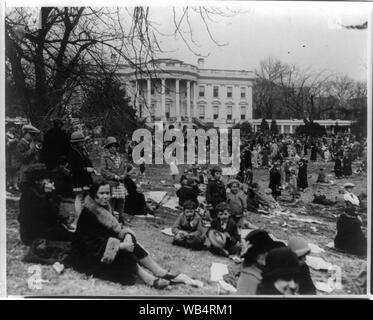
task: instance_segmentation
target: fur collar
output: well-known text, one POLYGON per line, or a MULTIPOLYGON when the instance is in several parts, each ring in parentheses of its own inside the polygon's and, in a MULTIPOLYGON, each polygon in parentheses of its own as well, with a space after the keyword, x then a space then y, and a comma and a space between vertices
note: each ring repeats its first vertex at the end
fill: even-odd
POLYGON ((86 208, 95 215, 99 222, 105 226, 109 229, 113 230, 121 240, 124 236, 124 231, 121 225, 113 215, 112 215, 110 207, 106 208, 100 206, 89 196, 85 197, 85 202, 84 207, 86 208))

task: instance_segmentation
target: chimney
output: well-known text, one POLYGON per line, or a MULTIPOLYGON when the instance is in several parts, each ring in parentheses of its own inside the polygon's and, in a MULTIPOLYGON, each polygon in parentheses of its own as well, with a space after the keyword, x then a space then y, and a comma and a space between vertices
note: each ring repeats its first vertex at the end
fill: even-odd
POLYGON ((204 68, 204 58, 198 58, 198 67, 200 68, 204 68))

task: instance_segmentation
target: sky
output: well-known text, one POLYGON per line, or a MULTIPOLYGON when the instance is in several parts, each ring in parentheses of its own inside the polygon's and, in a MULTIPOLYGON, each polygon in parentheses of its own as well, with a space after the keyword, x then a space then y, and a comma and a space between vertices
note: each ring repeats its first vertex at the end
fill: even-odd
MULTIPOLYGON (((218 42, 225 46, 218 46, 211 40, 201 18, 191 13, 190 18, 193 35, 198 47, 193 46, 197 53, 208 56, 205 59, 205 68, 221 69, 254 70, 259 66, 260 61, 270 57, 277 59, 285 63, 294 64, 302 68, 312 69, 316 72, 327 71, 333 74, 347 75, 356 80, 366 80, 367 76, 368 52, 368 30, 345 29, 340 25, 360 25, 369 19, 368 14, 373 8, 373 3, 353 2, 296 2, 238 1, 183 1, 159 0, 155 1, 135 0, 120 1, 116 0, 34 0, 33 5, 72 5, 121 6, 150 5, 150 19, 162 33, 171 34, 175 28, 173 22, 172 6, 177 6, 176 11, 180 14, 182 6, 217 6, 223 11, 235 10, 240 12, 230 17, 213 17, 217 21, 209 23, 212 36, 218 42)), ((165 52, 159 57, 168 58, 175 58, 191 64, 197 64, 198 56, 191 52, 180 38, 158 36, 158 40, 165 52)), ((9 5, 31 5, 23 0, 8 0, 9 5)), ((181 27, 186 30, 186 24, 181 27)))
MULTIPOLYGON (((218 22, 210 24, 213 38, 225 46, 218 46, 211 40, 201 19, 195 15, 191 20, 194 36, 199 46, 196 51, 204 55, 209 55, 205 59, 205 68, 249 70, 253 70, 259 66, 259 62, 268 57, 276 58, 285 63, 294 64, 302 68, 310 68, 316 72, 324 70, 337 74, 344 74, 356 80, 366 80, 367 68, 368 30, 343 29, 340 25, 359 25, 368 20, 368 11, 365 3, 311 3, 289 4, 239 2, 240 6, 228 7, 241 11, 234 16, 227 18, 217 17, 218 22)), ((163 57, 170 57, 179 59, 192 64, 196 64, 198 57, 189 50, 182 40, 171 37, 163 37, 160 44, 170 52, 163 53, 163 57)), ((153 7, 151 11, 151 19, 159 25, 160 31, 171 32, 174 28, 171 17, 172 11, 171 7, 153 7)), ((227 12, 225 7, 220 7, 227 12)))

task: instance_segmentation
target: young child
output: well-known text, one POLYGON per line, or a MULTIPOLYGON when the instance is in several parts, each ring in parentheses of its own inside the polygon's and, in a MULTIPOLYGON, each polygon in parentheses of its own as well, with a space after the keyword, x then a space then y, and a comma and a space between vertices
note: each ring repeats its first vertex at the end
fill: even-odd
POLYGON ((319 171, 318 177, 316 183, 328 183, 326 176, 326 175, 323 168, 320 168, 319 171))
POLYGON ((288 242, 288 248, 290 249, 297 255, 300 267, 300 271, 298 277, 299 285, 299 289, 297 293, 307 295, 316 295, 316 289, 311 276, 309 267, 306 263, 306 257, 311 251, 307 242, 303 238, 297 237, 291 237, 288 242))
POLYGON ((173 244, 176 245, 193 249, 194 250, 200 250, 204 248, 205 237, 201 219, 199 215, 195 211, 196 207, 196 203, 190 200, 188 200, 183 203, 183 212, 179 216, 175 222, 173 226, 172 231, 174 235, 173 244))
POLYGON ((145 179, 145 159, 143 158, 140 159, 139 167, 139 171, 142 179, 145 179))
POLYGON ((240 235, 238 231, 237 225, 231 217, 230 218, 229 206, 226 202, 222 202, 216 206, 217 217, 211 222, 211 228, 208 230, 207 235, 211 244, 210 251, 215 254, 227 257, 230 255, 235 255, 239 254, 240 250, 240 245, 241 239, 240 235))
POLYGON ((187 183, 181 186, 181 188, 176 191, 176 195, 178 196, 179 200, 179 204, 182 206, 185 201, 189 200, 194 201, 192 202, 197 203, 198 203, 198 199, 199 191, 195 179, 191 178, 187 178, 187 183))
POLYGON ((294 168, 290 168, 289 184, 288 185, 289 189, 289 193, 291 197, 293 202, 296 201, 298 196, 299 196, 297 188, 297 178, 296 171, 294 168))
POLYGON ((173 181, 174 182, 175 182, 176 176, 179 175, 179 172, 177 164, 176 159, 175 159, 170 162, 170 173, 172 177, 173 181))
POLYGON ((230 193, 227 194, 227 202, 230 208, 230 210, 231 216, 236 223, 236 224, 240 225, 240 222, 246 212, 247 205, 246 198, 240 189, 240 183, 238 180, 234 179, 228 182, 228 186, 230 189, 230 193))
POLYGON ((219 203, 224 202, 227 200, 226 191, 224 184, 221 180, 222 169, 220 167, 216 166, 211 171, 212 178, 209 181, 206 192, 206 200, 209 205, 210 203, 211 209, 212 209, 210 213, 212 218, 215 218, 216 216, 215 208, 219 203))

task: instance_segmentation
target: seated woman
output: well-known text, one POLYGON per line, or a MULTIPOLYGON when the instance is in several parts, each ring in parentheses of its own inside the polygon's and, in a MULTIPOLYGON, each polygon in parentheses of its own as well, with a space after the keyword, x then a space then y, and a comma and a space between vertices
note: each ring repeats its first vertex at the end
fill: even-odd
POLYGON ((123 227, 113 215, 109 204, 110 198, 110 188, 109 183, 103 180, 94 182, 90 189, 89 194, 86 198, 84 208, 79 218, 75 235, 73 240, 71 258, 73 267, 78 271, 106 280, 116 282, 127 285, 131 285, 135 283, 138 277, 148 285, 158 289, 162 289, 169 285, 170 281, 176 277, 160 266, 151 258, 147 252, 136 240, 134 233, 130 229, 123 227), (148 269, 146 271, 142 266, 148 269))
POLYGON ((298 279, 299 275, 299 263, 296 254, 289 248, 284 247, 282 248, 273 248, 268 254, 266 258, 266 265, 262 274, 262 280, 258 287, 257 292, 258 295, 296 295, 298 291, 299 287, 298 279))
POLYGON ((357 215, 356 208, 352 206, 344 208, 345 212, 341 214, 337 221, 337 234, 334 241, 335 248, 351 254, 362 256, 366 256, 367 252, 367 240, 361 229, 361 218, 357 215))
POLYGON ((238 232, 237 224, 234 221, 230 216, 230 209, 228 203, 222 202, 216 206, 217 217, 211 223, 211 228, 208 230, 207 235, 211 244, 210 249, 212 253, 223 256, 227 257, 230 255, 237 255, 240 251, 240 244, 241 238, 238 232))
POLYGON ((189 248, 196 250, 200 250, 204 248, 205 237, 203 228, 201 218, 195 211, 196 207, 196 203, 190 200, 183 203, 183 211, 177 219, 174 224, 172 230, 174 237, 173 244, 189 248))
POLYGON ((258 229, 253 231, 248 234, 245 240, 247 243, 247 249, 242 256, 244 259, 237 285, 237 294, 242 295, 255 295, 258 287, 262 279, 262 272, 264 268, 266 256, 271 249, 278 247, 285 246, 282 242, 274 241, 265 230, 258 229))
POLYGON ((58 209, 58 200, 54 197, 53 192, 54 187, 49 180, 47 169, 43 163, 36 163, 29 166, 25 173, 27 181, 22 183, 21 188, 21 196, 19 205, 20 213, 18 219, 20 226, 20 237, 22 242, 27 245, 31 245, 33 241, 40 238, 59 241, 71 241, 72 235, 62 224, 59 218, 58 209))

